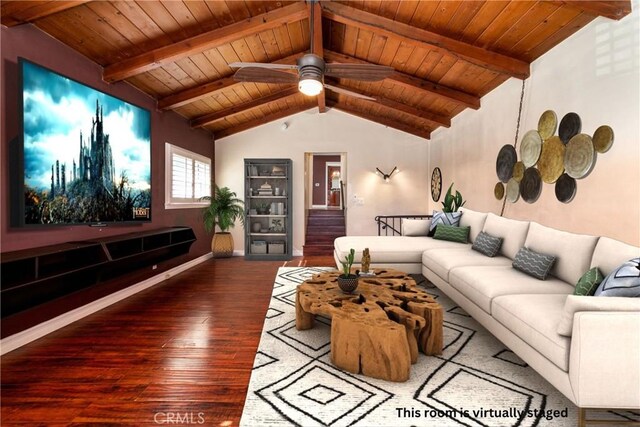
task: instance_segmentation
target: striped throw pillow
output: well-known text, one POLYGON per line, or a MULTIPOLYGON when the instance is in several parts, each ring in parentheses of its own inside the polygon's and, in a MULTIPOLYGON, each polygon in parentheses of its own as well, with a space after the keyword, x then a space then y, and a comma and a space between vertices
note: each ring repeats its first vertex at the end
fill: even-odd
POLYGON ((434 239, 451 241, 461 243, 467 243, 470 227, 457 227, 441 224, 436 228, 435 233, 433 237, 434 239))
POLYGON ((451 226, 458 227, 462 213, 463 212, 451 212, 433 211, 433 217, 432 217, 429 231, 432 237, 437 226, 441 224, 451 226))
POLYGON ((484 232, 480 232, 476 238, 471 248, 489 257, 495 257, 498 253, 502 244, 503 239, 499 237, 496 237, 484 232))
POLYGON ((512 264, 513 268, 523 272, 531 276, 542 280, 546 279, 557 257, 540 253, 530 250, 523 246, 518 252, 515 257, 512 264))

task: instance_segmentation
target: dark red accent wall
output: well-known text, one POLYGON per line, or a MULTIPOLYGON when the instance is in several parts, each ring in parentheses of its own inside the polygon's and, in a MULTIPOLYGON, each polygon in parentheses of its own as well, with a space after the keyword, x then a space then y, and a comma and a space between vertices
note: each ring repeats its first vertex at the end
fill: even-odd
POLYGON ((193 228, 198 239, 191 248, 188 258, 194 258, 209 252, 211 237, 205 233, 201 223, 201 209, 164 210, 165 173, 164 156, 166 141, 211 158, 213 163, 214 150, 212 134, 204 131, 191 129, 185 119, 175 113, 157 111, 155 100, 125 82, 106 84, 101 80, 102 68, 30 24, 11 28, 1 27, 1 54, 2 60, 0 77, 1 85, 1 155, 0 250, 4 252, 36 247, 70 241, 83 240, 175 225, 189 226, 193 228), (9 218, 9 198, 8 145, 13 139, 18 138, 20 114, 17 110, 19 90, 17 57, 22 57, 97 89, 147 109, 151 110, 152 138, 152 222, 141 225, 112 225, 102 228, 83 226, 65 226, 31 229, 11 228, 9 218))
POLYGON ((313 205, 325 205, 326 200, 325 196, 327 189, 326 163, 331 162, 340 162, 341 158, 340 155, 314 155, 313 160, 313 197, 312 201, 313 205), (318 187, 314 186, 317 181, 321 185, 318 187))

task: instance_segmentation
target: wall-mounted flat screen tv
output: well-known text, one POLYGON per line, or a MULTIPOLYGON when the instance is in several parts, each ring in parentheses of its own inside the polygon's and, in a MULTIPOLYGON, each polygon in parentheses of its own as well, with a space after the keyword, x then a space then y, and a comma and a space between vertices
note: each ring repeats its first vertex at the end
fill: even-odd
POLYGON ((23 205, 19 206, 22 225, 55 224, 98 224, 151 221, 151 128, 149 111, 94 89, 48 69, 21 58, 19 62, 22 82, 22 160, 23 168, 22 179, 23 205))

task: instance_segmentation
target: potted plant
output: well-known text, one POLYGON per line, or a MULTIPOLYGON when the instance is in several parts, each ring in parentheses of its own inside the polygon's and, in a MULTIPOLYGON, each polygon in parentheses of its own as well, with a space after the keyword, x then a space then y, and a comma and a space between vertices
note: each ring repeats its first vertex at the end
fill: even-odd
POLYGON ((338 276, 338 284, 342 291, 346 293, 351 293, 357 288, 358 284, 358 276, 351 273, 351 268, 354 262, 355 250, 351 248, 349 254, 346 256, 344 261, 340 261, 342 265, 342 274, 338 276))
POLYGON ((214 232, 211 247, 214 258, 222 258, 232 256, 234 248, 234 242, 231 234, 227 231, 235 225, 235 221, 239 219, 244 227, 244 204, 242 200, 237 197, 236 193, 231 191, 228 187, 219 188, 216 184, 213 197, 205 196, 201 200, 207 200, 211 203, 203 210, 203 221, 206 232, 214 232), (216 225, 221 231, 215 232, 216 225))
POLYGON ((443 202, 441 202, 443 206, 443 212, 457 212, 459 208, 463 206, 466 201, 463 200, 460 192, 456 190, 456 195, 453 197, 452 192, 453 182, 448 189, 443 202))

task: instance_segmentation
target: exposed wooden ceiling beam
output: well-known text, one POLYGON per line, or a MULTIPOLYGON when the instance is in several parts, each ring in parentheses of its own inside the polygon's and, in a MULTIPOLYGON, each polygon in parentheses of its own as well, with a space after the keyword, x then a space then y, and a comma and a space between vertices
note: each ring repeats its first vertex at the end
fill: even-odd
POLYGON ((203 33, 175 43, 152 50, 106 67, 103 73, 103 81, 113 82, 125 79, 141 73, 149 71, 193 54, 214 48, 242 38, 262 32, 290 22, 295 22, 307 17, 308 13, 306 5, 302 2, 297 2, 290 5, 267 12, 218 29, 203 33))
POLYGON ((617 1, 600 1, 590 0, 588 1, 582 0, 580 1, 557 1, 557 3, 562 3, 577 9, 581 10, 587 14, 606 17, 611 19, 618 20, 628 15, 632 11, 631 0, 617 1))
POLYGON ((429 122, 436 127, 443 126, 449 128, 451 123, 450 117, 428 111, 425 111, 379 95, 367 93, 359 89, 339 84, 340 83, 331 83, 336 87, 350 91, 361 95, 373 97, 376 99, 374 100, 361 99, 358 101, 367 102, 376 105, 380 105, 401 112, 406 115, 412 116, 417 119, 423 119, 429 122))
POLYGON ((398 38, 414 46, 418 46, 428 49, 434 49, 438 51, 472 63, 490 70, 522 79, 527 78, 530 73, 530 68, 528 63, 506 55, 501 54, 429 31, 422 29, 339 3, 331 2, 322 2, 323 16, 331 20, 373 32, 377 35, 398 38))
POLYGON ((61 0, 59 1, 2 1, 0 8, 1 24, 9 27, 27 23, 79 6, 87 2, 89 0, 79 1, 65 1, 61 0))
POLYGON ((300 93, 297 87, 291 87, 284 90, 280 91, 231 107, 208 114, 196 118, 191 121, 191 126, 194 128, 202 127, 231 115, 239 113, 278 100, 292 96, 298 95, 300 93))
MULTIPOLYGON (((396 71, 390 76, 386 80, 391 82, 413 90, 417 89, 428 92, 449 101, 474 109, 480 108, 480 98, 476 96, 427 80, 420 79, 420 78, 396 71)), ((372 63, 362 60, 347 55, 324 49, 325 59, 329 61, 341 63, 353 63, 370 64, 372 63)))
MULTIPOLYGON (((187 104, 194 102, 210 95, 215 92, 240 83, 233 78, 233 76, 223 78, 213 81, 166 96, 158 101, 158 109, 163 110, 170 109, 174 109, 187 104)), ((295 64, 297 60, 304 53, 297 53, 273 62, 275 64, 295 64)))
POLYGON ((346 113, 389 127, 427 139, 430 139, 430 132, 423 129, 418 128, 401 123, 383 116, 378 115, 361 111, 343 102, 339 102, 328 99, 327 102, 328 105, 346 113))
MULTIPOLYGON (((311 53, 323 58, 324 54, 323 49, 322 12, 319 1, 311 1, 309 4, 309 14, 311 22, 312 33, 313 37, 311 41, 311 53)), ((325 92, 323 89, 317 97, 318 107, 320 113, 324 113, 326 110, 326 103, 325 92)))
POLYGON ((317 105, 314 99, 303 104, 291 108, 267 115, 263 117, 251 120, 234 127, 224 129, 218 132, 214 132, 214 139, 217 140, 240 132, 246 130, 277 120, 305 111, 317 105))

